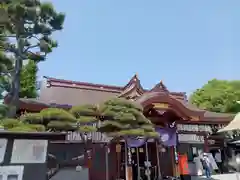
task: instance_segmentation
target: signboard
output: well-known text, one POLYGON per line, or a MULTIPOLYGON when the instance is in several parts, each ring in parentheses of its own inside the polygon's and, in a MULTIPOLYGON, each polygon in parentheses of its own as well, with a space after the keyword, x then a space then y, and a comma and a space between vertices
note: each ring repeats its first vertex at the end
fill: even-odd
POLYGON ((30 140, 18 139, 14 141, 11 159, 11 163, 45 163, 47 154, 47 150, 48 142, 47 140, 30 140))
MULTIPOLYGON (((94 142, 109 142, 112 138, 105 135, 105 134, 98 132, 90 132, 92 133, 88 133, 85 135, 83 136, 86 136, 86 139, 89 139, 93 141, 94 142)), ((82 141, 82 138, 80 132, 68 132, 66 136, 66 140, 71 141, 82 141)))
POLYGON ((178 138, 179 142, 184 143, 191 143, 200 144, 204 144, 204 136, 202 136, 194 134, 178 134, 178 138))
POLYGON ((0 139, 0 162, 1 164, 4 160, 6 149, 7 143, 7 139, 0 139))
POLYGON ((212 133, 218 131, 216 130, 221 129, 226 125, 221 124, 215 125, 207 125, 191 124, 177 124, 177 130, 179 131, 194 132, 204 132, 212 134, 212 133))
POLYGON ((166 109, 170 106, 166 103, 153 103, 154 107, 157 108, 162 109, 166 109))
POLYGON ((177 130, 179 131, 194 132, 205 132, 212 133, 212 127, 209 125, 205 125, 189 124, 177 124, 177 130))

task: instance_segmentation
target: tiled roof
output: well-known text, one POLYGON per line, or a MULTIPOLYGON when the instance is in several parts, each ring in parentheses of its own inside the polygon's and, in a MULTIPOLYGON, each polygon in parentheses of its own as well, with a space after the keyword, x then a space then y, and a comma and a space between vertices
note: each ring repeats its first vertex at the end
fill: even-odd
MULTIPOLYGON (((59 104, 75 105, 99 103, 113 97, 117 97, 132 85, 129 83, 133 83, 133 77, 125 87, 117 86, 113 86, 100 84, 96 84, 83 82, 72 81, 47 77, 45 77, 46 79, 46 83, 44 87, 41 87, 40 96, 39 94, 39 99, 41 102, 59 104)), ((183 100, 185 95, 185 93, 181 92, 180 93, 174 92, 169 93, 171 94, 177 99, 183 100)), ((141 87, 143 92, 149 91, 144 89, 143 90, 142 85, 138 84, 140 89, 141 87)))
MULTIPOLYGON (((96 84, 84 82, 73 81, 53 78, 49 77, 45 77, 45 83, 43 83, 41 88, 39 98, 35 100, 33 99, 22 99, 22 102, 26 103, 43 105, 46 106, 64 107, 68 108, 75 105, 90 104, 97 104, 107 100, 114 97, 118 97, 131 98, 136 100, 143 96, 147 98, 148 94, 153 94, 155 93, 166 94, 167 99, 168 98, 174 99, 176 103, 188 112, 192 112, 194 114, 205 114, 201 116, 203 121, 225 122, 229 122, 235 116, 232 114, 227 114, 210 112, 197 108, 196 106, 189 103, 186 98, 186 93, 182 92, 170 92, 161 80, 159 84, 154 86, 151 90, 147 90, 143 88, 137 75, 134 75, 130 80, 125 86, 115 86, 100 84, 96 84)), ((164 97, 161 95, 162 99, 164 97)))

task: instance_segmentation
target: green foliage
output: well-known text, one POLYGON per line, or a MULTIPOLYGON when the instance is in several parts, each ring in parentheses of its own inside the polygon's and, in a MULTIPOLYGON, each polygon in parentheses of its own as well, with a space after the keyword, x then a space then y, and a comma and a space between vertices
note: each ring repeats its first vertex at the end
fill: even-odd
POLYGON ((19 132, 41 132, 45 131, 45 127, 43 125, 37 124, 29 124, 25 122, 23 122, 18 119, 11 119, 5 118, 7 119, 2 119, 0 122, 0 124, 4 129, 5 130, 19 132))
MULTIPOLYGON (((4 51, 1 51, 0 49, 0 74, 4 73, 5 72, 6 72, 12 68, 13 64, 11 59, 5 55, 4 51)), ((1 42, 0 45, 1 47, 1 42)))
POLYGON ((77 120, 78 128, 79 132, 84 133, 94 132, 98 130, 97 129, 93 124, 98 122, 98 118, 97 118, 99 114, 98 109, 98 107, 94 105, 92 105, 86 104, 88 105, 76 106, 71 108, 69 112, 74 115, 77 120))
POLYGON ((19 126, 9 129, 8 130, 8 131, 17 132, 36 132, 36 130, 31 128, 32 127, 24 126, 19 126))
POLYGON ((45 131, 45 127, 40 125, 39 126, 33 125, 35 126, 31 125, 27 125, 23 124, 9 129, 7 129, 8 131, 21 132, 43 132, 45 131))
POLYGON ((0 104, 0 120, 6 117, 7 115, 8 107, 6 105, 0 104))
POLYGON ((17 119, 10 119, 6 118, 8 119, 4 119, 1 121, 1 125, 5 128, 3 129, 11 129, 22 125, 22 122, 17 119))
POLYGON ((28 123, 34 125, 40 125, 44 126, 46 130, 57 131, 71 131, 76 129, 76 126, 77 120, 72 114, 65 110, 56 108, 46 108, 48 109, 44 109, 39 113, 29 113, 25 114, 22 116, 20 118, 23 123, 28 123))
MULTIPOLYGON (((0 74, 1 74, 8 71, 8 70, 12 69, 13 65, 13 63, 12 59, 7 56, 3 48, 0 48, 0 74)), ((4 37, 0 36, 0 47, 3 47, 6 42, 7 44, 7 39, 4 37)), ((0 34, 4 33, 3 32, 2 28, 1 30, 0 28, 0 34)))
POLYGON ((153 126, 153 125, 150 120, 149 120, 143 115, 141 106, 129 100, 119 98, 116 98, 109 100, 104 103, 100 106, 100 110, 101 114, 104 118, 104 120, 99 128, 99 131, 109 134, 111 136, 117 136, 121 137, 130 136, 138 136, 157 137, 158 135, 153 126))
POLYGON ((24 124, 22 123, 17 126, 11 128, 7 128, 8 131, 21 132, 43 132, 45 131, 45 127, 42 125, 38 125, 24 124))
POLYGON ((97 116, 98 114, 98 110, 97 106, 93 105, 86 104, 88 105, 77 106, 73 106, 70 110, 69 112, 75 116, 77 118, 79 118, 83 116, 91 116, 89 117, 97 116))
MULTIPOLYGON (((7 10, 8 18, 4 24, 5 30, 9 35, 16 37, 16 40, 21 39, 20 47, 17 48, 22 48, 22 52, 24 55, 25 59, 29 59, 33 60, 37 62, 44 60, 46 54, 52 52, 52 48, 57 47, 57 42, 51 39, 51 36, 54 31, 62 30, 65 17, 64 13, 58 13, 54 8, 52 4, 48 2, 42 2, 39 0, 23 0, 19 1, 13 0, 4 0, 5 5, 7 10)), ((3 45, 3 48, 7 50, 16 54, 16 46, 14 46, 14 42, 8 42, 3 45)))
POLYGON ((1 3, 3 3, 6 9, 5 14, 1 14, 5 19, 0 23, 1 27, 0 32, 2 38, 4 36, 8 38, 0 40, 0 74, 4 74, 8 76, 10 80, 11 88, 10 94, 13 96, 10 102, 11 107, 17 107, 10 110, 10 116, 14 117, 19 105, 19 93, 21 97, 36 97, 36 93, 34 81, 36 77, 34 73, 37 69, 32 66, 29 71, 22 69, 24 60, 31 60, 37 63, 46 59, 46 55, 52 52, 53 49, 57 47, 57 42, 52 39, 52 34, 57 31, 62 30, 65 17, 65 15, 56 11, 51 3, 43 2, 39 0, 2 0, 1 3), (9 61, 5 53, 1 54, 2 51, 8 53, 13 59, 9 61), (22 76, 22 82, 20 82, 20 76, 22 76), (21 85, 23 86, 21 91, 21 85), (31 77, 28 75, 31 74, 31 77))
POLYGON ((192 94, 190 98, 190 102, 198 107, 209 111, 225 113, 235 113, 240 112, 240 105, 236 102, 240 100, 240 81, 229 81, 213 79, 206 84, 200 89, 198 89, 192 94))
POLYGON ((43 124, 44 122, 42 117, 40 113, 27 113, 23 115, 20 117, 20 120, 25 123, 34 124, 43 124))
POLYGON ((37 96, 37 91, 36 87, 37 75, 38 68, 36 62, 29 60, 29 62, 25 65, 21 71, 20 83, 21 87, 19 96, 22 98, 36 98, 37 96))
POLYGON ((47 125, 47 129, 49 129, 55 131, 72 131, 76 130, 75 124, 71 123, 73 122, 58 121, 50 121, 47 125))
POLYGON ((2 93, 5 91, 9 92, 10 88, 10 81, 8 75, 9 75, 8 71, 12 69, 13 65, 13 59, 12 59, 6 55, 6 53, 3 48, 1 48, 7 42, 6 38, 2 37, 1 38, 2 30, 0 30, 0 100, 2 100, 4 97, 2 93))
POLYGON ((8 92, 10 91, 11 84, 10 86, 10 79, 6 76, 2 75, 4 76, 0 76, 0 100, 4 101, 3 100, 6 94, 3 93, 8 92))
POLYGON ((43 119, 43 121, 57 121, 70 122, 74 122, 72 123, 76 122, 76 118, 70 113, 67 111, 63 109, 55 108, 45 108, 47 109, 43 109, 40 113, 43 119))

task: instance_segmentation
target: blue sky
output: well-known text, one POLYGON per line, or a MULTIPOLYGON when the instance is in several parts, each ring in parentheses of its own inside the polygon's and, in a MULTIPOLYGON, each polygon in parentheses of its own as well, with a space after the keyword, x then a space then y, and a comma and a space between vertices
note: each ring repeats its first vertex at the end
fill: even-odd
POLYGON ((137 72, 142 84, 146 88, 151 88, 162 79, 169 90, 176 91, 183 91, 189 93, 195 89, 200 87, 209 80, 213 78, 224 79, 239 79, 240 73, 239 69, 240 65, 240 0, 234 0, 229 1, 223 0, 180 0, 164 0, 80 0, 76 1, 56 0, 52 0, 57 10, 67 13, 63 31, 59 32, 54 35, 60 46, 49 55, 47 61, 40 64, 39 77, 44 75, 54 77, 80 81, 113 85, 125 85, 132 76, 137 72))

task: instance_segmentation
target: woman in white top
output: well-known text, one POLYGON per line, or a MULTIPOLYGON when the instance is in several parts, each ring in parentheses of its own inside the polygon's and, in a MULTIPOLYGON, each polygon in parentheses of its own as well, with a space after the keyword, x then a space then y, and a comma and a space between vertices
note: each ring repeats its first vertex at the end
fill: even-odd
POLYGON ((199 156, 195 155, 192 156, 194 157, 193 161, 195 165, 195 174, 199 176, 203 175, 203 167, 199 156))

